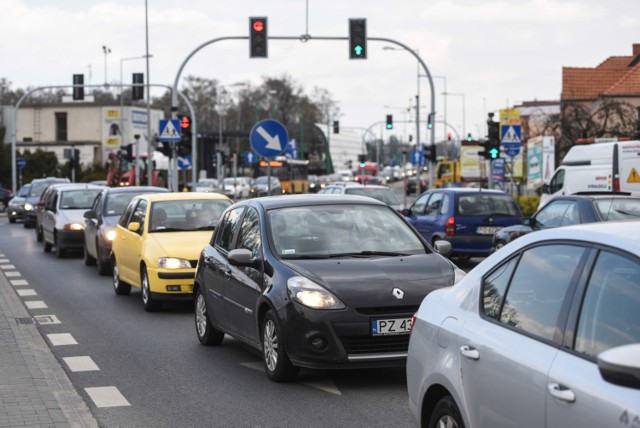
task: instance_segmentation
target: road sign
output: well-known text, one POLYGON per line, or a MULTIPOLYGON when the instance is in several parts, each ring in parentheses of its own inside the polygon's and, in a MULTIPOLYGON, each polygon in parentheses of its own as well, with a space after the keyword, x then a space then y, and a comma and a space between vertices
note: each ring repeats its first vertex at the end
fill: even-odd
POLYGON ((181 156, 177 157, 177 163, 178 169, 183 170, 192 168, 192 160, 191 155, 184 155, 186 156, 181 156))
POLYGON ((510 125, 502 125, 501 129, 502 131, 502 135, 501 142, 504 148, 505 154, 511 157, 514 157, 520 153, 522 136, 521 138, 521 125, 508 124, 510 125))
POLYGON ((496 182, 503 182, 505 174, 505 158, 494 159, 491 163, 491 173, 492 179, 496 182))
POLYGON ((259 122, 255 124, 250 133, 250 142, 255 152, 264 157, 271 158, 281 154, 283 151, 288 141, 288 134, 286 129, 282 124, 274 120, 268 119, 259 122))
POLYGON ((180 121, 176 119, 177 120, 160 120, 160 124, 159 129, 160 131, 159 140, 163 142, 180 142, 182 138, 181 132, 180 121))
POLYGON ((257 155, 253 152, 245 152, 244 157, 244 163, 247 164, 253 164, 255 163, 257 159, 257 155))
POLYGON ((298 153, 296 141, 295 139, 291 139, 288 143, 285 148, 285 156, 290 159, 298 159, 298 153))
POLYGON ((16 164, 18 169, 23 169, 26 165, 26 161, 24 158, 20 157, 18 159, 17 157, 16 164))
POLYGON ((411 155, 412 163, 417 166, 420 165, 422 165, 422 152, 419 150, 413 150, 411 155))

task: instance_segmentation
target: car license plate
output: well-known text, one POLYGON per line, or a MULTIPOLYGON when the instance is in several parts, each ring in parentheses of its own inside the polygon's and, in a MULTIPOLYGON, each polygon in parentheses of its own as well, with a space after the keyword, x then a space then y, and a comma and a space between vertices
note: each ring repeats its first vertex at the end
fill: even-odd
POLYGON ((502 228, 503 227, 495 226, 481 226, 477 228, 477 232, 478 234, 487 235, 491 235, 502 228))
POLYGON ((390 335, 394 335, 409 334, 411 329, 411 318, 388 319, 371 320, 372 336, 390 335))

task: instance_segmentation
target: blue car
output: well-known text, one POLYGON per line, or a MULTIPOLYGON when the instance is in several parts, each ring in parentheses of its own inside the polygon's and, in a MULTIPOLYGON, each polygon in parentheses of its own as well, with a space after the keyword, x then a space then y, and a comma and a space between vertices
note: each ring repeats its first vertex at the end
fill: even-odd
POLYGON ((501 191, 470 188, 448 188, 430 190, 420 195, 410 208, 403 210, 403 214, 407 219, 427 241, 433 244, 437 240, 445 240, 450 242, 452 246, 451 255, 463 258, 488 256, 492 251, 493 244, 492 239, 494 233, 504 227, 522 223, 522 214, 515 200, 508 194, 501 191))

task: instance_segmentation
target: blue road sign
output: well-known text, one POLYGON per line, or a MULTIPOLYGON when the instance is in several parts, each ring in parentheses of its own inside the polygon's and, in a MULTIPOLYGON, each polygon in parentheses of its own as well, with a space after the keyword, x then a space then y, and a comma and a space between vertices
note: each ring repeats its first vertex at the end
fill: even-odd
POLYGON ((285 148, 285 156, 290 159, 298 159, 298 153, 296 141, 295 139, 291 139, 288 143, 285 148))
POLYGON ((180 123, 180 121, 176 119, 177 120, 160 120, 159 131, 160 131, 159 140, 163 142, 180 142, 182 138, 180 123))
POLYGON ((494 159, 491 163, 491 171, 492 179, 497 182, 503 182, 505 173, 505 158, 494 159))
POLYGON ((26 166, 26 162, 27 163, 25 159, 21 157, 19 157, 18 159, 17 157, 16 164, 18 169, 22 169, 26 166))
POLYGON ((511 157, 515 157, 520 153, 521 147, 521 125, 502 125, 502 134, 501 143, 504 148, 505 154, 511 157))
POLYGON ((413 150, 412 153, 411 157, 413 165, 422 165, 422 153, 418 150, 413 150))
POLYGON ((253 152, 245 152, 244 157, 244 163, 247 164, 254 164, 257 160, 257 155, 253 152))
POLYGON ((277 121, 268 119, 259 122, 255 124, 250 133, 250 143, 254 150, 260 155, 267 158, 271 158, 281 154, 285 148, 288 141, 288 134, 286 128, 277 121))
POLYGON ((183 170, 192 168, 192 159, 191 155, 187 155, 183 156, 177 157, 177 165, 178 169, 183 170))

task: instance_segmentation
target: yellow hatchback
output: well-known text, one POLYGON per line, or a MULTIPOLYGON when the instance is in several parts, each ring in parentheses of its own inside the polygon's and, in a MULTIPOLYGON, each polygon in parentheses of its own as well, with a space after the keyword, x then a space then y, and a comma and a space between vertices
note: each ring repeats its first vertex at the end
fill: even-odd
POLYGON ((129 295, 132 286, 141 289, 142 301, 146 311, 158 310, 163 300, 192 299, 193 284, 198 258, 203 248, 210 240, 214 229, 222 212, 233 202, 223 194, 190 192, 192 193, 164 193, 140 195, 133 198, 123 213, 116 228, 116 235, 112 245, 111 260, 113 268, 113 284, 116 295, 129 295))

